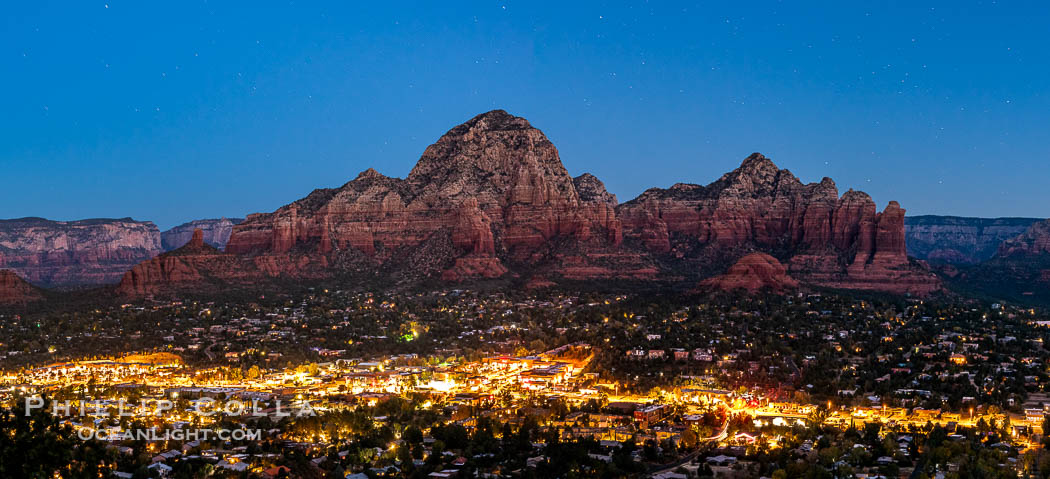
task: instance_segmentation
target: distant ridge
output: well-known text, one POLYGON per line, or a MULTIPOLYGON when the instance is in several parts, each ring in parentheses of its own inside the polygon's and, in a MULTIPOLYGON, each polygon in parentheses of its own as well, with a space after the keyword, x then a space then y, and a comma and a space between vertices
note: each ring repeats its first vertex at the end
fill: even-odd
POLYGON ((54 220, 38 217, 21 217, 23 218, 4 219, 0 219, 0 225, 24 224, 27 225, 51 225, 74 226, 90 226, 118 222, 153 224, 151 221, 137 221, 130 217, 116 218, 92 218, 72 220, 54 220))
POLYGON ((918 259, 939 263, 958 265, 977 264, 993 257, 1002 242, 1020 234, 1040 219, 1015 217, 993 218, 983 218, 952 216, 923 215, 905 218, 905 226, 908 254, 918 259))
POLYGON ((116 283, 125 271, 135 264, 152 257, 160 252, 160 234, 155 224, 148 221, 137 221, 130 218, 112 219, 99 218, 69 221, 55 221, 34 217, 0 220, 0 267, 12 270, 19 276, 36 285, 46 287, 70 287, 116 283))
POLYGON ((1002 242, 994 256, 990 259, 970 268, 965 268, 953 275, 952 280, 953 284, 966 293, 991 300, 1016 302, 1023 304, 1050 304, 1050 219, 1034 223, 1019 235, 1002 242))

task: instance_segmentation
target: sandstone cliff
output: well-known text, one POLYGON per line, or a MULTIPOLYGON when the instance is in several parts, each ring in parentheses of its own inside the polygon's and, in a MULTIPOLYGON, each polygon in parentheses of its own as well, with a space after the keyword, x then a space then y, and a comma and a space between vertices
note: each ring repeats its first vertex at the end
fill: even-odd
POLYGON ((1033 224, 1023 233, 1002 243, 998 250, 997 256, 1002 257, 1018 257, 1031 256, 1050 255, 1050 220, 1037 222, 1033 224))
POLYGON ((918 259, 938 264, 966 265, 979 263, 993 257, 1002 243, 1023 233, 1033 224, 1040 220, 1032 218, 975 218, 944 216, 917 216, 905 218, 905 231, 908 254, 918 259))
POLYGON ((997 301, 1007 301, 1028 304, 1050 304, 1050 219, 1032 224, 1025 232, 1002 243, 994 257, 973 267, 963 269, 952 281, 954 286, 965 293, 997 301))
POLYGON ((219 219, 207 219, 191 221, 172 228, 161 233, 161 245, 164 251, 171 251, 189 242, 195 230, 200 229, 203 233, 203 242, 223 251, 232 231, 233 226, 242 222, 243 218, 221 218, 219 219))
POLYGON ((451 130, 427 149, 406 179, 390 178, 370 169, 340 188, 317 190, 305 198, 271 213, 252 215, 234 228, 226 252, 251 255, 296 251, 322 253, 353 249, 382 263, 405 257, 407 251, 447 233, 456 247, 442 260, 444 278, 497 277, 507 272, 506 263, 532 265, 552 261, 562 248, 587 244, 594 248, 615 247, 620 240, 620 224, 600 182, 584 179, 586 195, 582 199, 551 142, 525 120, 498 110, 478 116, 451 130))
POLYGON ((317 278, 325 275, 320 273, 328 268, 324 257, 309 258, 297 255, 281 255, 277 257, 262 255, 252 258, 246 258, 222 252, 204 242, 204 232, 200 229, 195 229, 188 243, 181 247, 136 265, 124 274, 116 288, 117 295, 137 297, 184 291, 191 292, 209 291, 213 293, 229 287, 246 286, 260 286, 270 279, 280 276, 295 278, 317 278))
POLYGON ((47 287, 94 285, 118 282, 123 273, 135 264, 153 257, 161 251, 159 231, 153 223, 136 221, 129 219, 97 219, 74 221, 54 221, 38 218, 0 220, 0 268, 7 268, 34 284, 47 287))
POLYGON ((753 272, 791 284, 775 267, 783 262, 797 281, 819 286, 925 294, 940 287, 935 277, 905 256, 904 210, 893 201, 881 213, 868 195, 851 190, 840 197, 833 181, 805 184, 758 153, 747 158, 740 167, 707 186, 679 184, 667 189, 653 189, 621 205, 592 174, 570 177, 551 141, 525 120, 496 109, 452 129, 427 148, 406 179, 387 177, 370 168, 338 188, 320 189, 271 213, 253 214, 233 228, 224 254, 201 246, 173 251, 129 272, 119 288, 123 294, 140 295, 187 287, 198 281, 248 281, 252 278, 316 277, 363 273, 407 283, 427 279, 454 281, 491 278, 521 279, 533 285, 565 280, 633 279, 690 284, 726 271, 727 260, 755 250, 765 252, 774 262, 744 262, 735 271, 735 278, 753 272))
POLYGON ((825 287, 884 291, 900 293, 927 294, 940 288, 938 279, 924 268, 909 261, 905 250, 904 211, 897 202, 890 202, 881 214, 868 194, 851 190, 840 197, 835 183, 827 177, 818 183, 804 184, 788 171, 780 169, 768 158, 756 153, 748 157, 740 167, 708 185, 677 184, 668 189, 651 188, 637 198, 618 207, 617 211, 624 224, 623 235, 626 240, 663 257, 696 262, 702 271, 712 271, 735 251, 761 250, 785 261, 792 275, 802 282, 825 287))

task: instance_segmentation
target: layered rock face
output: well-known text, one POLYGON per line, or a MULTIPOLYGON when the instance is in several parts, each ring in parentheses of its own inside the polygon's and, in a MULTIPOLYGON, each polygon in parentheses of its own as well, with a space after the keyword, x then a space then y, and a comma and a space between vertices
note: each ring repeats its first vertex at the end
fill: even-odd
MULTIPOLYGON (((183 247, 156 257, 148 261, 139 264, 124 274, 117 288, 118 293, 129 295, 144 295, 152 293, 160 288, 187 286, 200 286, 205 280, 205 270, 221 265, 222 252, 204 243, 202 229, 195 229, 190 240, 183 247)), ((236 258, 230 258, 237 262, 236 258)))
POLYGON ((25 281, 12 271, 8 270, 0 270, 0 305, 24 304, 41 299, 42 296, 37 289, 25 281))
POLYGON ((993 257, 1002 243, 1023 233, 1032 225, 1040 220, 1032 218, 975 218, 944 216, 919 216, 905 218, 905 231, 908 254, 918 259, 928 261, 933 264, 967 265, 980 263, 993 257))
POLYGON ((1018 257, 1031 256, 1050 255, 1050 219, 1032 224, 1024 233, 1005 241, 1000 245, 997 255, 1000 257, 1018 257))
POLYGON ((131 295, 157 293, 172 285, 191 285, 196 279, 246 281, 250 278, 329 276, 364 272, 407 282, 428 278, 456 281, 484 278, 520 278, 530 285, 547 285, 553 281, 622 279, 693 283, 725 271, 726 259, 757 251, 767 252, 735 266, 726 283, 752 284, 740 278, 754 273, 760 282, 787 288, 795 281, 779 270, 786 264, 794 278, 814 285, 923 294, 940 287, 935 277, 906 258, 904 235, 904 210, 893 201, 880 214, 869 196, 852 190, 841 197, 830 178, 808 186, 761 155, 751 155, 740 167, 707 186, 679 184, 669 189, 652 189, 622 206, 594 175, 569 176, 552 142, 525 120, 496 109, 453 128, 427 149, 406 179, 391 178, 369 169, 339 188, 321 189, 272 213, 253 214, 234 227, 224 253, 191 244, 156 259, 124 276, 120 292, 131 295))
POLYGON ((1032 224, 1025 232, 1002 243, 994 257, 971 268, 964 269, 953 281, 961 289, 996 300, 1025 303, 1050 304, 1050 219, 1032 224))
POLYGON ((572 179, 573 183, 581 200, 587 203, 595 203, 604 204, 612 207, 616 207, 618 203, 616 195, 612 194, 607 191, 603 182, 593 175, 589 173, 585 173, 572 179))
POLYGON ((787 274, 787 268, 773 257, 764 253, 752 253, 741 258, 724 274, 705 280, 700 283, 701 288, 712 288, 727 291, 742 289, 752 292, 764 289, 775 291, 782 291, 797 288, 800 284, 787 274))
POLYGON ((803 184, 787 170, 781 170, 767 158, 757 153, 747 157, 740 167, 707 186, 678 184, 668 189, 650 189, 634 200, 619 206, 617 211, 624 224, 624 237, 654 253, 676 258, 696 258, 706 271, 734 250, 751 249, 766 251, 786 261, 792 274, 801 281, 825 287, 874 290, 902 293, 927 294, 941 287, 939 281, 924 268, 909 262, 905 249, 904 210, 893 201, 880 214, 868 194, 851 190, 839 197, 837 187, 831 179, 825 178, 819 183, 803 184))
POLYGON ((498 110, 478 116, 451 130, 427 149, 406 179, 390 178, 370 169, 340 188, 319 190, 273 213, 252 215, 235 228, 225 251, 248 256, 300 251, 327 254, 334 251, 355 250, 384 264, 440 234, 451 234, 456 251, 443 261, 447 269, 441 274, 447 279, 500 276, 507 271, 506 264, 533 264, 547 260, 555 240, 576 244, 586 243, 596 247, 617 245, 621 230, 608 194, 597 180, 584 179, 587 197, 582 198, 549 139, 525 120, 498 110))
POLYGON ((320 273, 328 267, 323 258, 306 258, 295 255, 286 255, 278 258, 263 256, 249 259, 221 252, 204 241, 204 232, 197 228, 192 234, 190 241, 182 247, 160 255, 137 265, 125 273, 116 288, 117 295, 138 297, 182 291, 200 291, 206 289, 213 292, 240 285, 256 285, 270 278, 281 276, 296 278, 316 278, 324 275, 320 273))
POLYGON ((232 232, 233 226, 242 222, 243 218, 221 218, 219 219, 207 219, 191 221, 172 228, 161 233, 161 245, 164 251, 171 251, 184 245, 190 241, 195 230, 200 229, 203 233, 203 242, 220 250, 224 249, 232 232))
POLYGON ((117 282, 123 273, 137 263, 153 257, 161 251, 159 229, 151 222, 142 222, 129 219, 97 219, 74 221, 54 221, 38 218, 23 218, 10 220, 0 220, 0 268, 10 269, 30 282, 43 287, 54 287, 104 284, 117 282))

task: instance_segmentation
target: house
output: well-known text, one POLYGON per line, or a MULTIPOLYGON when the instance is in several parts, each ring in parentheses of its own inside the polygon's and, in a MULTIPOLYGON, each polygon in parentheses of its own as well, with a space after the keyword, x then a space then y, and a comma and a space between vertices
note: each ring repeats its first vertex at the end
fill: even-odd
POLYGON ((147 467, 148 470, 155 471, 159 474, 160 477, 168 477, 173 469, 172 467, 160 462, 155 463, 147 467))
POLYGON ((219 462, 215 466, 218 470, 219 468, 237 472, 243 472, 248 470, 249 464, 245 462, 241 462, 231 458, 229 459, 224 459, 219 462))
POLYGON ((181 451, 174 450, 170 450, 153 457, 152 460, 153 463, 163 462, 172 459, 182 455, 181 451))
POLYGON ((654 479, 688 479, 688 476, 684 474, 678 473, 672 471, 668 471, 650 476, 654 479))
POLYGON ((635 419, 641 422, 650 423, 656 422, 662 419, 666 414, 670 412, 670 408, 666 405, 651 405, 639 410, 634 411, 634 415, 635 419))
POLYGON ((714 358, 707 350, 697 349, 693 351, 693 359, 697 361, 702 361, 711 362, 714 358))
POLYGON ((291 474, 291 470, 285 466, 276 466, 263 471, 263 477, 267 479, 275 479, 283 473, 289 475, 291 474))
POLYGON ((735 464, 738 460, 734 457, 723 455, 717 455, 719 456, 708 457, 706 460, 708 464, 719 466, 726 466, 735 464))

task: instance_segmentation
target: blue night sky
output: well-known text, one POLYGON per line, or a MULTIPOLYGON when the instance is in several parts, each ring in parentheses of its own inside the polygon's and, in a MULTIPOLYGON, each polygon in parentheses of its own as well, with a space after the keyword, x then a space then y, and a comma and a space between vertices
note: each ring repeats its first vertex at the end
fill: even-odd
POLYGON ((594 172, 624 202, 649 187, 684 182, 709 183, 757 150, 808 182, 832 176, 842 192, 851 187, 869 192, 880 206, 897 199, 912 214, 1050 217, 1050 51, 1048 2, 890 2, 901 6, 853 6, 854 2, 744 2, 747 6, 669 3, 487 2, 458 6, 448 2, 351 4, 225 2, 93 0, 60 4, 21 2, 5 6, 0 33, 0 172, 0 218, 39 216, 55 219, 131 216, 166 228, 191 219, 270 211, 317 188, 339 186, 370 166, 389 176, 405 177, 426 146, 447 130, 481 112, 499 108, 527 118, 552 139, 570 173, 594 172))

